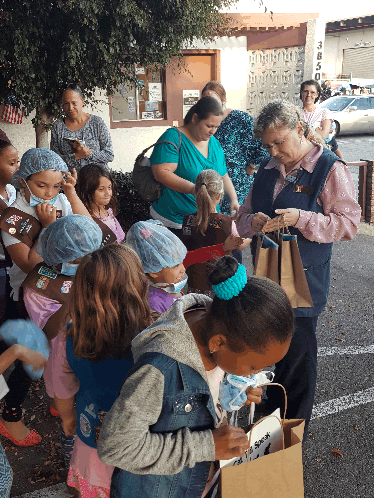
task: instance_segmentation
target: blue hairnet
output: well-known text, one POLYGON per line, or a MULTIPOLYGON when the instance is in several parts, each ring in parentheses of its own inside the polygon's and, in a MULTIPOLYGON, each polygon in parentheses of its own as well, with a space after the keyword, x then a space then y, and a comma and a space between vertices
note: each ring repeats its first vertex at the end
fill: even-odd
POLYGON ((25 152, 22 156, 19 169, 13 175, 11 182, 14 187, 18 189, 22 187, 18 179, 26 179, 30 176, 36 173, 47 170, 52 170, 64 172, 68 172, 68 168, 66 164, 60 156, 52 150, 45 148, 33 148, 25 152))
MULTIPOLYGON (((47 360, 49 356, 49 350, 47 338, 42 330, 29 320, 18 319, 16 320, 9 320, 0 327, 0 335, 8 346, 18 344, 26 346, 45 356, 47 360)), ((41 378, 44 369, 34 371, 32 365, 23 364, 23 367, 28 375, 33 379, 37 380, 41 378)))
POLYGON ((50 266, 71 262, 97 249, 101 246, 102 238, 102 231, 96 222, 84 215, 73 214, 60 218, 41 231, 36 251, 43 259, 46 264, 50 266))
POLYGON ((156 273, 167 267, 171 268, 181 263, 185 258, 188 250, 178 237, 156 220, 149 220, 135 223, 128 232, 126 238, 126 244, 132 247, 137 253, 142 263, 144 272, 148 273, 152 272, 156 273))

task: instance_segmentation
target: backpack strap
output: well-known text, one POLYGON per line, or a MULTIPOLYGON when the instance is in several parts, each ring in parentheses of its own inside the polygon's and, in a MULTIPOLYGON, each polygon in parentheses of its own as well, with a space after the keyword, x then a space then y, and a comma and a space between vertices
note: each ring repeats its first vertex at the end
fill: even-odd
POLYGON ((180 153, 181 146, 182 142, 182 135, 178 128, 174 127, 173 129, 174 129, 178 132, 179 136, 179 146, 177 147, 178 146, 174 143, 170 141, 162 140, 163 141, 158 141, 145 149, 140 153, 138 157, 144 156, 148 151, 148 150, 157 145, 160 144, 164 143, 172 145, 177 149, 178 153, 180 153))

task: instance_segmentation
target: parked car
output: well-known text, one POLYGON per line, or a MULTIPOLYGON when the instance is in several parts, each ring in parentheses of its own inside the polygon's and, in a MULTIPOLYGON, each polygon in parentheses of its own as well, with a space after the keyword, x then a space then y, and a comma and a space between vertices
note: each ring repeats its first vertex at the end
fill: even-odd
POLYGON ((374 133, 374 96, 363 95, 357 96, 340 96, 332 97, 321 103, 319 107, 325 108, 329 110, 336 125, 336 135, 343 134, 355 134, 374 133))

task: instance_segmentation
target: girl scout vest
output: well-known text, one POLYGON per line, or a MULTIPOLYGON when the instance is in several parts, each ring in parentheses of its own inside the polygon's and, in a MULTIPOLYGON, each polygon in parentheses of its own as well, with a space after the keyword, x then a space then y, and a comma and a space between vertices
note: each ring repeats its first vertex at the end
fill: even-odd
POLYGON ((122 384, 127 374, 133 366, 133 358, 130 350, 120 359, 115 359, 111 357, 95 363, 85 359, 77 358, 74 354, 74 345, 71 337, 67 337, 66 342, 66 357, 69 364, 80 383, 80 388, 76 395, 77 429, 77 435, 82 442, 93 448, 97 448, 97 442, 103 419, 105 415, 109 410, 117 397, 122 384))
MULTIPOLYGON (((222 244, 231 233, 231 228, 232 220, 230 216, 219 213, 210 213, 208 226, 204 237, 194 224, 196 220, 196 213, 184 216, 181 239, 189 251, 208 246, 213 246, 218 244, 222 244)), ((208 279, 209 275, 213 268, 214 264, 213 259, 203 263, 197 263, 192 265, 187 268, 186 272, 188 276, 188 283, 190 287, 200 290, 211 290, 212 288, 208 279)))
MULTIPOLYGON (((275 185, 280 173, 276 168, 264 169, 268 162, 262 163, 253 183, 252 196, 252 213, 262 212, 272 218, 276 216, 275 209, 295 208, 316 213, 323 213, 323 208, 318 204, 317 199, 321 193, 328 175, 333 165, 339 158, 329 150, 324 148, 322 154, 318 160, 312 173, 302 169, 298 172, 295 182, 291 182, 282 189, 273 202, 273 194, 275 185)), ((290 233, 296 234, 300 253, 313 303, 313 308, 295 308, 294 313, 296 317, 318 316, 324 308, 327 302, 330 280, 330 263, 332 251, 332 243, 319 243, 306 239, 296 227, 289 227, 290 233)), ((253 237, 252 246, 253 250, 257 241, 257 237, 253 237)))

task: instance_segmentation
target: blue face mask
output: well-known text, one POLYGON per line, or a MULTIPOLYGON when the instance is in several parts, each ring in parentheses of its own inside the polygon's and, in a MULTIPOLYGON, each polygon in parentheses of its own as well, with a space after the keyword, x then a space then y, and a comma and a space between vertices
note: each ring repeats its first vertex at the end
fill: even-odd
POLYGON ((54 205, 58 198, 60 194, 56 194, 58 195, 54 198, 50 200, 42 199, 34 195, 31 191, 25 180, 25 183, 30 193, 30 207, 34 207, 39 204, 43 203, 48 202, 48 204, 54 205))
POLYGON ((149 282, 150 287, 159 288, 163 290, 169 294, 176 294, 180 293, 187 283, 187 279, 188 279, 187 275, 185 274, 184 278, 179 282, 170 284, 164 283, 157 283, 149 282))
POLYGON ((69 277, 75 276, 79 264, 67 263, 63 263, 62 266, 61 273, 67 276, 71 276, 69 277))

